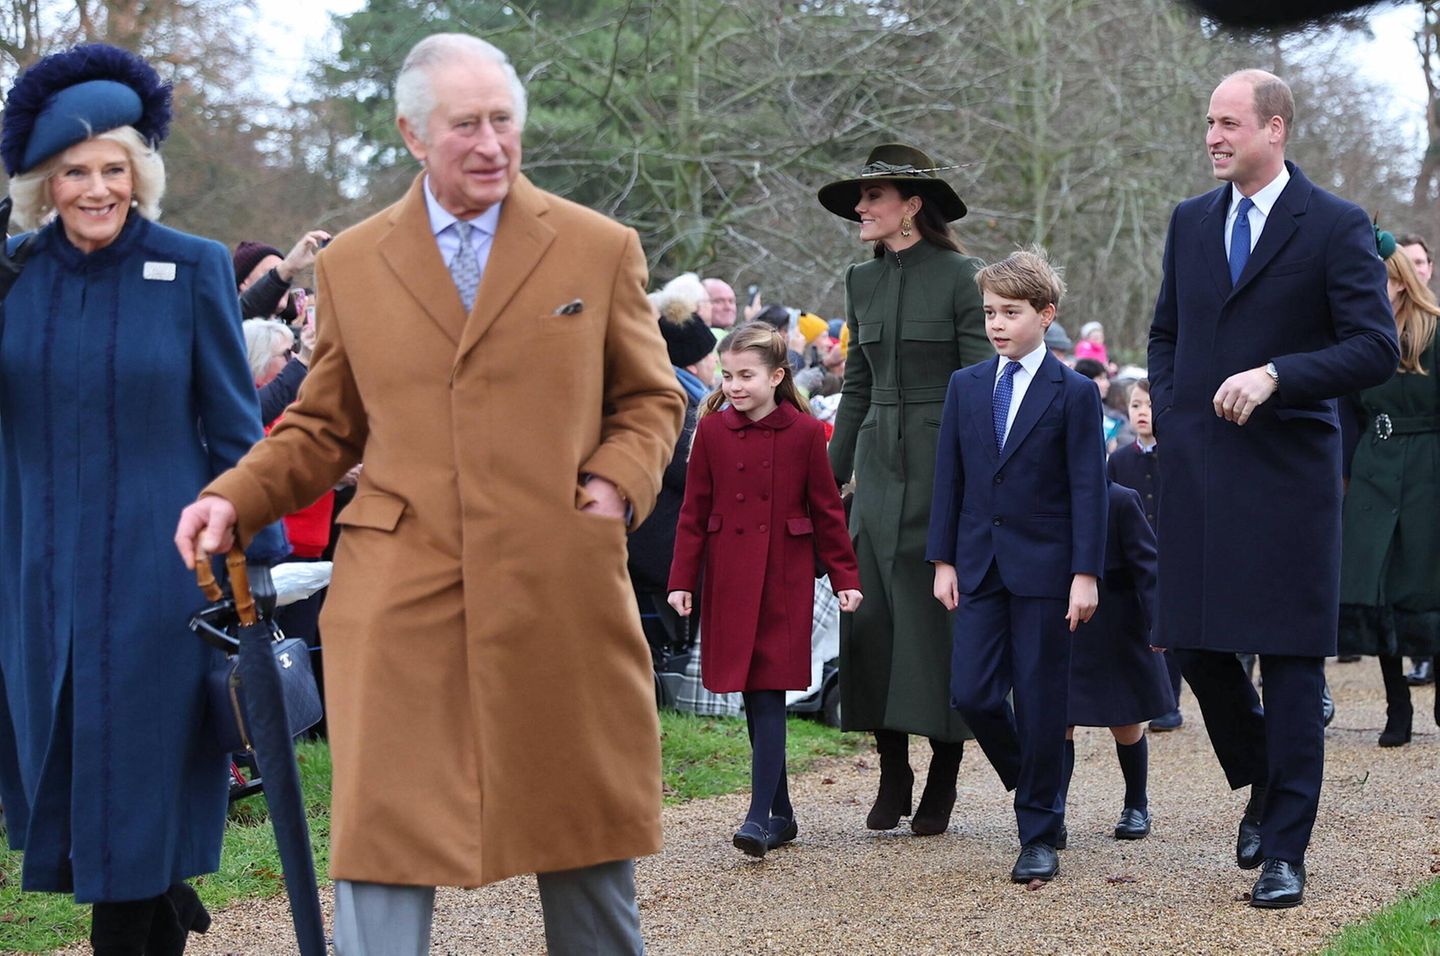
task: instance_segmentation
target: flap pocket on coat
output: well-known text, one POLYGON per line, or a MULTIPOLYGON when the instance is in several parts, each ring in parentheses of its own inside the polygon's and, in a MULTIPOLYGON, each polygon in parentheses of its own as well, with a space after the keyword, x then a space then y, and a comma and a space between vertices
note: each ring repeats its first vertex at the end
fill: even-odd
POLYGON ((1286 275, 1303 271, 1313 268, 1316 257, 1312 256, 1301 259, 1274 263, 1265 270, 1265 274, 1271 277, 1286 275))
POLYGON ((1310 420, 1325 424, 1331 428, 1338 430, 1339 425, 1335 412, 1326 405, 1311 407, 1300 406, 1278 407, 1275 413, 1281 421, 1310 420))
POLYGON ((807 517, 794 517, 786 519, 786 525, 788 534, 795 536, 799 536, 808 535, 813 533, 813 527, 812 520, 807 517))
POLYGON ((930 341, 946 341, 955 339, 955 330, 953 322, 947 319, 937 320, 928 320, 906 319, 902 329, 901 338, 907 340, 930 341))
POLYGON ((868 323, 859 323, 858 336, 858 341, 862 344, 871 344, 881 341, 883 333, 883 322, 877 321, 868 323))
POLYGON ((723 523, 723 515, 711 514, 707 520, 707 532, 712 533, 719 531, 723 523))
POLYGON ((344 508, 336 518, 338 524, 349 527, 363 527, 393 532, 407 507, 404 499, 385 493, 372 491, 359 494, 344 508))

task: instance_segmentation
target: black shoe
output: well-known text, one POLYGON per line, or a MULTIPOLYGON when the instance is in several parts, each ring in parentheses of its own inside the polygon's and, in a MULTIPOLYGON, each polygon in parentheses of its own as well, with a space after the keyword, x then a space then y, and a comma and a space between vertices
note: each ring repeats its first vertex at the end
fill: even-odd
POLYGON ((1265 859, 1261 874, 1255 883, 1251 893, 1250 905, 1259 908, 1288 908, 1300 905, 1303 901, 1304 888, 1306 876, 1304 866, 1295 866, 1280 859, 1265 859))
POLYGON ((1143 810, 1125 807, 1114 830, 1114 837, 1119 840, 1135 840, 1142 839, 1149 835, 1151 828, 1151 819, 1148 809, 1143 810))
POLYGON ((1328 727, 1332 722, 1336 713, 1336 708, 1327 683, 1322 684, 1322 698, 1321 702, 1323 726, 1328 727))
POLYGON ((732 838, 733 845, 749 856, 763 859, 769 847, 769 835, 766 830, 757 823, 747 820, 732 838))
POLYGON ((1028 883, 1034 880, 1049 881, 1058 874, 1059 866, 1058 854, 1055 849, 1047 844, 1037 841, 1033 841, 1024 845, 1011 872, 1011 881, 1019 883, 1028 883))
POLYGON ((1264 789, 1258 785, 1251 785, 1251 797, 1239 825, 1236 847, 1236 861, 1239 868, 1247 870, 1253 869, 1261 864, 1262 859, 1260 823, 1264 805, 1264 789))
POLYGON ((1413 711, 1406 713, 1396 713, 1388 715, 1386 724, 1378 739, 1378 745, 1383 748, 1392 748, 1407 744, 1411 741, 1412 729, 1413 711))
POLYGON ((1360 661, 1362 659, 1362 655, 1356 654, 1344 654, 1336 656, 1336 663, 1352 663, 1360 661))
POLYGON ((1184 723, 1183 716, 1178 708, 1171 712, 1151 720, 1148 725, 1149 730, 1155 732, 1166 732, 1180 729, 1184 723))
POLYGON ((770 851, 795 840, 798 834, 798 827, 794 817, 777 817, 771 816, 769 820, 768 839, 767 846, 770 851))
POLYGON ((1422 658, 1417 660, 1413 659, 1415 664, 1414 669, 1406 674, 1407 685, 1415 686, 1429 685, 1435 682, 1433 663, 1431 659, 1422 658))
POLYGON ((1065 824, 1062 823, 1058 832, 1055 847, 1056 851, 1066 849, 1068 844, 1068 830, 1065 824))

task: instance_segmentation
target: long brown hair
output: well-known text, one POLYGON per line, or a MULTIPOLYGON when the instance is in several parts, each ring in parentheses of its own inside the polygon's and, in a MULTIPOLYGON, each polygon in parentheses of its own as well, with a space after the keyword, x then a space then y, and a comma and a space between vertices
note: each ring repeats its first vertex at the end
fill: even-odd
POLYGON ((1428 374, 1421 364, 1422 356, 1428 351, 1435 336, 1440 307, 1430 289, 1421 282, 1412 263, 1406 255, 1398 250, 1386 259, 1387 276, 1401 286, 1393 307, 1401 354, 1398 372, 1428 374))
MULTIPOLYGON (((895 186, 903 199, 918 195, 922 200, 922 205, 914 220, 922 238, 932 244, 965 255, 965 249, 947 222, 942 218, 937 209, 926 201, 925 190, 922 183, 903 180, 887 181, 895 186)), ((887 249, 883 241, 877 241, 874 245, 874 258, 883 258, 887 249)))
MULTIPOLYGON (((768 370, 783 369, 784 375, 776 390, 777 405, 783 402, 789 402, 806 415, 812 414, 809 403, 796 385, 789 361, 789 350, 785 339, 774 327, 762 322, 751 322, 735 330, 719 342, 718 355, 748 351, 756 352, 768 370)), ((709 394, 699 410, 700 417, 719 411, 727 401, 722 387, 709 394)))

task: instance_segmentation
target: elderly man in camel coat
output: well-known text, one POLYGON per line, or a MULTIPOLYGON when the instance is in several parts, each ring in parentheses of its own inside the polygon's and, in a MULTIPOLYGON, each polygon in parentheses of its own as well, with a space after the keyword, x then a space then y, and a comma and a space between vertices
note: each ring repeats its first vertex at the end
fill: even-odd
POLYGON ((188 564, 197 544, 211 553, 314 500, 359 461, 365 463, 357 494, 338 520, 344 526, 323 623, 334 778, 332 874, 337 880, 336 942, 341 955, 426 953, 435 885, 474 887, 523 873, 538 872, 550 952, 641 952, 632 860, 660 848, 660 761, 651 667, 626 572, 625 531, 647 517, 681 424, 684 402, 644 294, 646 262, 634 231, 535 187, 520 172, 525 93, 503 53, 474 37, 443 33, 421 41, 408 57, 396 84, 399 129, 424 170, 400 202, 336 237, 318 261, 319 336, 309 378, 279 427, 183 513, 175 539, 188 564))

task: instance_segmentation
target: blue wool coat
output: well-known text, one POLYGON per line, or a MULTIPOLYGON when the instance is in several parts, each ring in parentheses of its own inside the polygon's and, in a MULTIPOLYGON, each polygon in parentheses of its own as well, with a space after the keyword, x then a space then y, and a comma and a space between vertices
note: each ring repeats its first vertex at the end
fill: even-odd
POLYGON ((1180 203, 1172 215, 1149 345, 1149 366, 1155 432, 1165 450, 1159 466, 1165 494, 1158 512, 1159 585, 1153 642, 1161 647, 1321 657, 1336 653, 1340 567, 1341 443, 1335 397, 1382 383, 1395 372, 1398 346, 1372 227, 1363 210, 1314 186, 1292 163, 1291 178, 1280 194, 1237 283, 1230 281, 1224 235, 1231 185, 1180 203), (1215 416, 1212 398, 1226 377, 1274 361, 1280 386, 1243 427, 1215 416))
MULTIPOLYGON (((0 608, 0 762, 0 788, 12 847, 24 850, 24 889, 72 892, 80 903, 154 897, 175 881, 217 869, 226 808, 226 757, 212 746, 204 717, 203 676, 220 655, 187 630, 188 615, 204 601, 171 542, 179 512, 208 481, 235 463, 261 435, 258 402, 244 351, 230 259, 222 245, 161 227, 133 213, 114 243, 87 256, 70 244, 58 222, 39 231, 22 275, 0 309, 0 608)), ((273 527, 252 545, 251 558, 279 558, 284 540, 273 527)))

